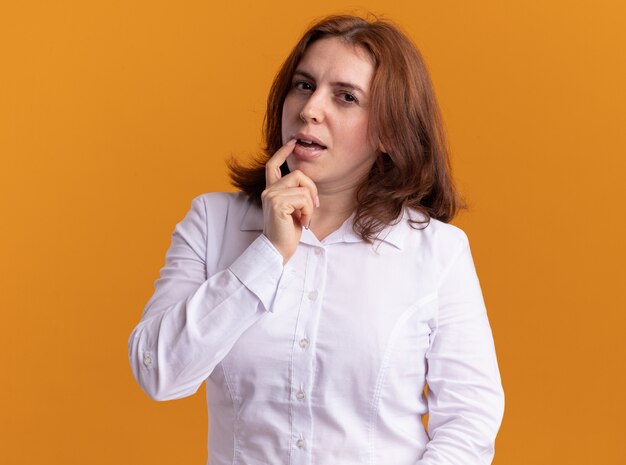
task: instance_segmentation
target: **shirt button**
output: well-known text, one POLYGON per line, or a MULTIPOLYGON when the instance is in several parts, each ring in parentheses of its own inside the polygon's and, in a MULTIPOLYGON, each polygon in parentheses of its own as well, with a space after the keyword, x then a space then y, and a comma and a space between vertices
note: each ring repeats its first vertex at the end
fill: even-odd
POLYGON ((299 345, 302 349, 306 349, 309 345, 309 341, 307 337, 303 338, 299 341, 299 345))
POLYGON ((150 355, 146 354, 145 356, 144 354, 143 362, 146 367, 150 367, 152 364, 152 359, 150 355))
POLYGON ((308 295, 309 300, 313 301, 317 299, 318 296, 318 292, 316 291, 311 291, 308 295))
POLYGON ((306 444, 304 439, 302 438, 301 438, 296 441, 296 446, 300 449, 304 449, 304 448, 306 444))
POLYGON ((299 390, 296 395, 296 398, 300 401, 301 401, 305 399, 305 393, 301 390, 299 390))

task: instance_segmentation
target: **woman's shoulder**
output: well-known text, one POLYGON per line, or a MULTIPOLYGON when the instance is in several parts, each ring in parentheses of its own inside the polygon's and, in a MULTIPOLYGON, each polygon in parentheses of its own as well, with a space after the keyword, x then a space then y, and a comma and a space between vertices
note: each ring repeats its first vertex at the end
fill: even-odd
POLYGON ((192 201, 192 210, 198 210, 202 211, 203 215, 207 217, 217 216, 246 211, 251 208, 253 204, 247 195, 242 192, 209 192, 196 196, 192 201))
POLYGON ((404 214, 405 224, 405 247, 409 255, 413 254, 437 265, 437 268, 444 269, 462 253, 470 248, 467 234, 459 227, 433 218, 429 218, 422 213, 407 209, 404 214))
POLYGON ((210 192, 199 195, 192 199, 190 208, 185 217, 178 226, 181 227, 191 227, 204 235, 208 230, 215 230, 215 225, 220 225, 223 230, 226 226, 230 228, 238 227, 245 222, 249 218, 255 218, 261 215, 260 210, 249 198, 245 193, 239 192, 210 192))
POLYGON ((459 245, 460 246, 467 244, 468 240, 467 234, 459 227, 449 223, 444 222, 428 216, 421 212, 412 209, 406 208, 404 212, 404 218, 414 232, 414 239, 418 239, 427 240, 432 243, 447 246, 459 245))

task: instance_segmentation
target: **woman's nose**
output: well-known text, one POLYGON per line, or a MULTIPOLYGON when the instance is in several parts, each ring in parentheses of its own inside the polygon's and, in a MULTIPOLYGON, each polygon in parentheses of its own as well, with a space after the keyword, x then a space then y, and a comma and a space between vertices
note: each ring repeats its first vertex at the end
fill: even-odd
POLYGON ((309 98, 306 102, 301 112, 300 113, 300 117, 303 122, 307 123, 311 122, 318 123, 324 120, 324 116, 323 99, 319 92, 314 92, 309 98))

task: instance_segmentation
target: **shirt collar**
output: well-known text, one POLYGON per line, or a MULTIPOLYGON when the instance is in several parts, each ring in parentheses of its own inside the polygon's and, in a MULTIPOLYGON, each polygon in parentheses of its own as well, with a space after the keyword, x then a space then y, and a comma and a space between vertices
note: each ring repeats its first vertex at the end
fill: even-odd
MULTIPOLYGON (((375 242, 383 242, 391 245, 400 250, 403 249, 410 235, 415 229, 408 220, 423 222, 428 219, 425 215, 417 211, 408 208, 404 208, 397 221, 383 228, 374 241, 375 242)), ((364 240, 353 230, 354 214, 339 228, 344 242, 360 242, 364 240)))
MULTIPOLYGON (((382 229, 375 241, 385 242, 399 249, 402 249, 410 233, 413 229, 408 220, 424 220, 424 215, 405 208, 399 220, 394 224, 389 225, 382 229)), ((341 242, 352 243, 364 241, 353 229, 354 213, 345 221, 339 229, 327 237, 324 243, 327 244, 341 242)), ((243 215, 240 227, 241 231, 263 231, 263 216, 262 209, 250 202, 247 209, 243 215)))

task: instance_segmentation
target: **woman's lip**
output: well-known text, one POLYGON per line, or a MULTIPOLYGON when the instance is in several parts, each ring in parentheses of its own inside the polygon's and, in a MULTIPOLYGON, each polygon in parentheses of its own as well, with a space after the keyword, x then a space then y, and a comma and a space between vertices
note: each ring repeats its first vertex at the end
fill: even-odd
POLYGON ((294 138, 298 140, 305 140, 313 142, 321 146, 326 147, 324 143, 314 136, 302 133, 297 133, 299 134, 294 135, 294 138))
POLYGON ((300 158, 307 159, 311 159, 319 157, 326 149, 314 149, 306 148, 299 144, 296 144, 294 148, 293 153, 300 158))

